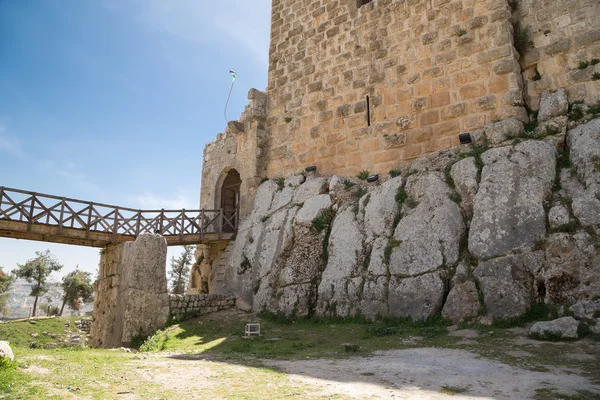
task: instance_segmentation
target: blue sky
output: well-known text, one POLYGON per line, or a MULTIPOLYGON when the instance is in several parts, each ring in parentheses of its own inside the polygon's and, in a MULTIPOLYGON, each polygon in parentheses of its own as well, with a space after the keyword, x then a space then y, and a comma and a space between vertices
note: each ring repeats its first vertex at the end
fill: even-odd
MULTIPOLYGON (((228 70, 235 69, 238 75, 228 113, 229 120, 237 118, 247 102, 247 93, 250 88, 266 89, 270 24, 270 0, 222 0, 215 2, 198 0, 0 0, 0 186, 9 187, 135 208, 198 208, 203 147, 225 128, 223 110, 231 82, 228 70)), ((9 270, 33 256, 35 251, 49 248, 64 264, 66 273, 77 265, 94 272, 99 260, 98 249, 85 248, 0 238, 0 265, 9 270)))

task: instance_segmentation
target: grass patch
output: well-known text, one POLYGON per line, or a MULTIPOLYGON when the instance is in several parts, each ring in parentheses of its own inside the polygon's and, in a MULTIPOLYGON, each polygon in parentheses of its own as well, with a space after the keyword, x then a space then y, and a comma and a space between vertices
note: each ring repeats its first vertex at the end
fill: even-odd
POLYGON ((10 342, 11 346, 23 347, 42 348, 46 347, 51 343, 56 343, 63 338, 66 333, 77 333, 78 331, 74 322, 83 318, 81 317, 63 317, 61 318, 56 318, 40 319, 28 321, 18 321, 8 322, 0 324, 0 337, 10 342), (65 328, 65 324, 68 320, 70 324, 70 328, 65 328), (30 335, 37 334, 35 338, 30 335), (52 335, 56 336, 54 339, 52 335))
POLYGON ((312 223, 312 227, 315 231, 320 232, 330 227, 334 215, 332 209, 325 209, 315 218, 313 219, 312 223))
POLYGON ((442 386, 440 393, 449 395, 453 395, 462 393, 466 393, 469 389, 459 387, 449 386, 442 386))
POLYGON ((538 302, 529 311, 520 317, 512 318, 494 322, 493 326, 499 328, 511 328, 521 326, 527 323, 552 320, 558 318, 558 314, 557 309, 542 302, 538 302))
POLYGON ((389 171, 390 176, 393 178, 397 177, 401 175, 401 171, 398 169, 393 169, 389 171))
POLYGON ((577 390, 575 394, 570 395, 558 392, 556 389, 550 388, 540 388, 536 390, 534 400, 558 400, 556 399, 564 400, 600 400, 600 395, 591 392, 586 390, 577 390))
POLYGON ((369 175, 369 171, 365 170, 361 170, 356 176, 359 180, 365 180, 367 179, 369 175))
POLYGON ((343 182, 345 189, 348 190, 352 188, 356 185, 355 183, 347 179, 346 178, 343 182))

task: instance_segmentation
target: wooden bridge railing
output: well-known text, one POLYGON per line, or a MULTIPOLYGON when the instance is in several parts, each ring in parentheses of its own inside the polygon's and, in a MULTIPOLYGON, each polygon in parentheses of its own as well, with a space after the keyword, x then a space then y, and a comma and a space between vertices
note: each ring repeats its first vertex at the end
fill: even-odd
POLYGON ((59 236, 65 227, 84 231, 88 234, 93 232, 111 233, 115 243, 117 235, 137 236, 143 233, 154 233, 166 236, 178 236, 182 238, 187 235, 198 235, 198 240, 203 240, 204 235, 209 233, 216 234, 231 233, 237 230, 238 210, 139 210, 30 192, 0 186, 0 220, 6 220, 26 223, 29 231, 34 224, 57 226, 59 236))

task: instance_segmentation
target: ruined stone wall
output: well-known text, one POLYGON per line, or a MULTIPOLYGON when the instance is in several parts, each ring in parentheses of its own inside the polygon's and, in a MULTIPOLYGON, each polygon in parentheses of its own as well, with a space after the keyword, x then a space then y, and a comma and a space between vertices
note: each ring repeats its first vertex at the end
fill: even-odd
POLYGON ((235 297, 232 295, 211 295, 207 294, 185 295, 177 295, 171 294, 169 297, 170 310, 171 314, 174 318, 179 319, 189 315, 199 315, 223 310, 231 308, 235 306, 235 297))
POLYGON ((458 144, 457 134, 474 130, 495 119, 514 116, 524 119, 521 78, 513 42, 510 9, 506 0, 376 0, 359 8, 356 0, 273 0, 268 93, 268 160, 266 172, 269 177, 286 176, 301 171, 305 166, 316 165, 320 174, 352 175, 361 170, 383 173, 402 162, 442 148, 448 148, 458 144), (367 126, 367 111, 370 112, 371 126, 367 126))
POLYGON ((522 40, 531 41, 525 46, 526 50, 520 61, 525 79, 525 100, 532 109, 538 110, 541 93, 563 87, 567 89, 570 101, 583 101, 589 104, 600 101, 600 79, 594 80, 594 73, 600 74, 600 64, 579 69, 580 62, 590 62, 595 58, 600 60, 600 2, 596 0, 514 0, 516 10, 513 17, 520 22, 522 40))
POLYGON ((130 345, 133 338, 137 335, 148 335, 163 327, 167 322, 169 311, 169 301, 167 289, 166 268, 167 243, 161 235, 144 234, 138 237, 136 241, 107 246, 103 251, 100 262, 99 277, 94 286, 94 304, 90 343, 95 347, 112 348, 130 345))
POLYGON ((230 121, 224 133, 218 134, 216 140, 206 145, 203 155, 201 199, 200 208, 208 210, 221 209, 220 194, 223 181, 230 170, 235 169, 239 172, 242 181, 240 189, 240 210, 243 216, 251 206, 251 201, 264 173, 263 161, 265 156, 263 148, 266 134, 265 130, 266 112, 266 99, 265 94, 252 88, 248 95, 250 102, 238 121, 230 121))

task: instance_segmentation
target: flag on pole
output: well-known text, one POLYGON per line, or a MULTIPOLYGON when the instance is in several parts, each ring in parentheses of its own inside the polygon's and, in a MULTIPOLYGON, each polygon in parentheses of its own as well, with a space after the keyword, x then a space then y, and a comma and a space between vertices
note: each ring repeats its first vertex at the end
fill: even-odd
POLYGON ((235 82, 235 81, 237 77, 237 73, 235 71, 231 70, 229 71, 232 77, 232 83, 235 82))

